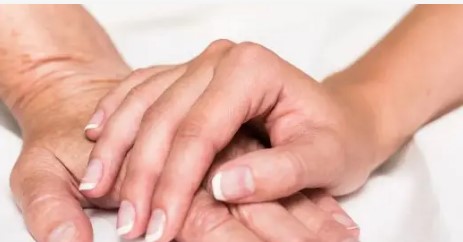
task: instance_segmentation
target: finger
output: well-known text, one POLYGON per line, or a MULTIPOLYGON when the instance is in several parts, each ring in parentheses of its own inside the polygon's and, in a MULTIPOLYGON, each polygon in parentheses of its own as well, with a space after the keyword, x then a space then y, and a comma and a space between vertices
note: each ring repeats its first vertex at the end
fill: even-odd
POLYGON ((65 169, 55 165, 60 165, 59 161, 50 162, 46 160, 48 154, 42 154, 40 151, 33 154, 25 155, 21 157, 11 176, 11 187, 19 207, 22 211, 28 229, 36 241, 43 242, 59 242, 63 241, 78 242, 91 242, 93 233, 90 222, 88 218, 83 211, 79 202, 76 198, 77 190, 73 188, 65 169))
POLYGON ((84 129, 86 136, 91 140, 97 140, 102 132, 104 125, 109 118, 112 114, 119 106, 132 88, 140 84, 148 79, 152 76, 165 71, 174 68, 170 64, 165 66, 159 66, 139 69, 134 71, 122 82, 118 86, 107 93, 99 102, 95 110, 88 123, 84 129))
POLYGON ((86 173, 78 190, 85 191, 85 196, 92 197, 100 197, 107 193, 111 187, 119 170, 123 160, 127 152, 132 146, 139 127, 144 114, 151 104, 179 77, 186 71, 184 65, 155 74, 149 79, 130 90, 128 94, 118 108, 107 121, 101 134, 90 155, 90 161, 86 173))
POLYGON ((320 242, 314 233, 306 228, 298 219, 293 216, 282 206, 276 202, 264 202, 266 203, 243 204, 231 207, 232 214, 236 217, 248 228, 255 233, 262 239, 269 242, 294 241, 307 241, 320 242))
POLYGON ((318 207, 309 199, 301 193, 298 193, 282 200, 281 203, 288 211, 311 231, 312 231, 324 242, 352 242, 356 241, 356 237, 350 233, 344 226, 336 221, 333 216, 318 207))
MULTIPOLYGON (((234 46, 219 63, 234 67, 232 72, 221 71, 219 66, 214 69, 214 79, 190 110, 188 114, 177 129, 167 161, 157 185, 153 200, 153 208, 167 216, 169 224, 165 226, 165 236, 159 241, 168 241, 175 234, 184 218, 194 193, 198 188, 216 153, 225 147, 246 119, 250 102, 248 99, 256 97, 252 102, 262 100, 262 93, 271 93, 269 99, 276 98, 278 93, 272 85, 263 85, 261 91, 253 86, 240 85, 264 81, 247 78, 245 69, 234 69, 240 67, 227 62, 228 56, 237 55, 234 46), (221 79, 220 84, 214 85, 215 78, 221 79), (232 83, 237 80, 241 80, 238 85, 232 83)), ((256 112, 251 111, 254 115, 264 111, 259 105, 256 112)), ((270 72, 269 77, 276 73, 270 72)), ((262 106, 268 105, 267 100, 262 106)), ((263 72, 262 69, 253 71, 263 72)), ((254 60, 252 56, 247 56, 254 60)), ((246 56, 242 56, 243 60, 246 56)))
POLYGON ((176 239, 179 242, 233 242, 237 241, 244 242, 263 242, 257 236, 231 215, 225 205, 216 201, 206 192, 203 190, 197 193, 192 202, 191 208, 189 211, 182 229, 176 239))
POLYGON ((358 238, 360 234, 360 228, 333 197, 327 193, 320 190, 304 190, 302 193, 307 197, 319 208, 332 216, 337 222, 341 224, 353 235, 358 238))
POLYGON ((121 224, 119 232, 127 238, 131 238, 136 237, 143 233, 148 222, 151 209, 151 199, 158 175, 162 170, 169 151, 171 141, 178 125, 191 106, 207 85, 213 72, 214 65, 222 54, 234 43, 227 41, 222 41, 211 46, 197 58, 190 63, 185 73, 161 95, 151 107, 144 114, 142 123, 132 150, 132 156, 128 165, 125 180, 122 189, 122 196, 125 205, 121 211, 119 217, 127 222, 121 224), (191 73, 190 68, 198 71, 191 73), (123 211, 131 211, 128 213, 123 211))
POLYGON ((212 189, 215 198, 219 200, 241 203, 244 202, 255 202, 272 200, 288 196, 308 187, 329 187, 333 182, 333 178, 343 170, 341 160, 336 159, 335 142, 329 135, 318 135, 314 142, 310 142, 303 140, 296 140, 289 144, 269 149, 261 150, 246 154, 228 162, 220 167, 216 172, 209 185, 212 189))

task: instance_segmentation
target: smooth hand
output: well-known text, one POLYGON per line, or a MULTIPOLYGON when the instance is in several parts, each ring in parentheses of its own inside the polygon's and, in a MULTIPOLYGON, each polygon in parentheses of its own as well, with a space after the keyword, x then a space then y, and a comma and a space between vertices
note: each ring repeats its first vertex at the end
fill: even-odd
POLYGON ((144 69, 138 72, 110 93, 101 101, 87 127, 87 137, 99 140, 91 154, 90 164, 80 189, 89 197, 99 197, 107 193, 121 170, 127 164, 126 173, 122 190, 122 197, 132 212, 132 223, 123 233, 130 238, 142 234, 149 220, 147 235, 150 240, 168 240, 175 237, 182 224, 192 198, 199 187, 217 154, 227 146, 244 124, 265 142, 269 136, 273 149, 260 149, 238 157, 221 165, 210 174, 215 178, 208 179, 207 186, 218 200, 237 202, 267 201, 289 196, 307 188, 326 188, 334 194, 345 194, 361 186, 375 166, 375 157, 365 148, 374 146, 372 129, 367 123, 369 113, 349 103, 342 103, 342 99, 268 50, 255 44, 246 43, 237 45, 228 41, 217 41, 208 47, 199 57, 183 65, 144 69))

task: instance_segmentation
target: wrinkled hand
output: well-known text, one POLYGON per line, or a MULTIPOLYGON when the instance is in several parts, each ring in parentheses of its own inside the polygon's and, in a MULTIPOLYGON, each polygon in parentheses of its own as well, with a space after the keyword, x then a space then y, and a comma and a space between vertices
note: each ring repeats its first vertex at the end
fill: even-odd
MULTIPOLYGON (((11 175, 11 187, 18 205, 22 211, 28 228, 33 237, 38 241, 50 242, 59 241, 92 241, 92 235, 91 224, 81 208, 86 207, 113 208, 118 207, 118 188, 117 184, 109 195, 99 199, 86 200, 80 193, 77 188, 86 166, 89 153, 93 144, 85 139, 81 131, 89 114, 100 96, 106 93, 98 89, 92 92, 81 92, 75 96, 58 100, 46 108, 37 110, 28 122, 27 127, 23 127, 23 134, 24 144, 20 155, 11 175)), ((100 83, 105 86, 110 83, 100 83)))
MULTIPOLYGON (((217 41, 212 44, 197 58, 183 65, 167 68, 156 73, 146 82, 141 81, 135 85, 129 84, 112 93, 113 98, 128 92, 127 98, 115 98, 115 102, 101 102, 87 129, 87 136, 95 138, 104 126, 104 130, 91 154, 91 159, 86 178, 80 187, 88 197, 101 197, 112 185, 125 158, 130 157, 123 187, 123 197, 135 204, 139 221, 147 221, 147 209, 152 209, 151 223, 147 232, 152 240, 167 241, 175 237, 181 227, 193 197, 209 169, 216 154, 226 146, 243 124, 250 125, 269 137, 272 148, 259 150, 236 158, 218 168, 209 185, 216 199, 239 203, 266 201, 288 196, 306 188, 325 188, 334 195, 346 194, 359 188, 379 162, 374 152, 376 143, 375 128, 369 109, 338 93, 336 89, 320 84, 264 47, 251 43, 235 44, 228 41, 217 41), (157 89, 161 85, 164 90, 157 89)), ((143 227, 136 225, 137 233, 143 227)))

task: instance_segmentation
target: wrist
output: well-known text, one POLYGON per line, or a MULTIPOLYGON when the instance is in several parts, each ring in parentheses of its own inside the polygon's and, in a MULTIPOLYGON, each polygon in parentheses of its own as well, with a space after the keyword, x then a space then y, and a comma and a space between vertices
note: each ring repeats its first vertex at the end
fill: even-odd
POLYGON ((47 64, 47 66, 37 66, 34 71, 28 72, 23 75, 16 75, 15 78, 21 78, 20 85, 7 89, 8 96, 4 99, 20 126, 24 137, 30 134, 35 134, 40 133, 40 130, 52 129, 61 120, 65 120, 68 122, 85 124, 90 116, 99 100, 111 89, 119 83, 128 74, 130 70, 127 66, 121 65, 113 65, 113 71, 104 71, 104 69, 97 65, 91 68, 80 65, 53 65, 47 64), (30 73, 43 73, 40 75, 30 75, 30 73))
MULTIPOLYGON (((375 168, 381 164, 397 151, 413 134, 418 127, 415 128, 413 124, 407 123, 402 113, 405 110, 396 108, 393 104, 394 100, 387 96, 387 91, 382 90, 379 81, 370 81, 377 78, 373 75, 370 76, 371 79, 367 81, 357 78, 347 70, 335 74, 327 78, 322 85, 326 87, 338 101, 339 105, 345 110, 346 117, 354 122, 354 126, 358 127, 357 133, 352 133, 358 138, 363 137, 371 155, 371 169, 375 168)), ((365 150, 365 147, 361 149, 365 150)))

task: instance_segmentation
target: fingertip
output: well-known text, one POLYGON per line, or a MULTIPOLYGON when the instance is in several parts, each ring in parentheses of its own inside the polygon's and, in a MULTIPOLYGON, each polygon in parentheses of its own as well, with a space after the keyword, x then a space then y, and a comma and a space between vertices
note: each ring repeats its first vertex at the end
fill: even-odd
POLYGON ((103 130, 97 127, 89 126, 91 127, 85 127, 84 129, 84 133, 86 138, 91 141, 97 141, 100 136, 101 130, 103 130))
POLYGON ((92 226, 88 218, 78 204, 79 203, 59 199, 58 201, 50 197, 36 203, 38 204, 23 212, 24 214, 28 228, 35 239, 39 241, 54 242, 70 241, 71 242, 91 242, 93 238, 92 226), (45 214, 44 211, 48 211, 45 214))
POLYGON ((102 125, 105 118, 105 113, 102 109, 98 109, 98 110, 94 112, 87 124, 84 128, 84 131, 93 130, 100 127, 102 125))
POLYGON ((212 189, 213 195, 215 199, 220 201, 224 201, 226 200, 224 195, 223 194, 221 186, 222 174, 222 173, 218 172, 213 178, 211 183, 212 185, 212 189))
POLYGON ((166 213, 161 209, 154 209, 152 212, 150 220, 147 229, 145 237, 145 241, 148 242, 156 242, 160 240, 164 235, 164 233, 166 225, 166 219, 167 221, 166 213))
POLYGON ((92 159, 88 164, 85 174, 81 181, 79 188, 78 186, 79 191, 86 192, 86 195, 93 197, 97 195, 100 195, 100 190, 102 189, 97 189, 97 186, 101 185, 101 182, 103 178, 104 170, 103 172, 104 167, 103 162, 99 159, 92 159))
POLYGON ((243 199, 248 197, 254 194, 255 190, 254 178, 252 172, 250 168, 246 166, 237 166, 232 168, 220 171, 215 174, 211 182, 212 189, 213 195, 216 200, 223 201, 231 201, 243 199))

